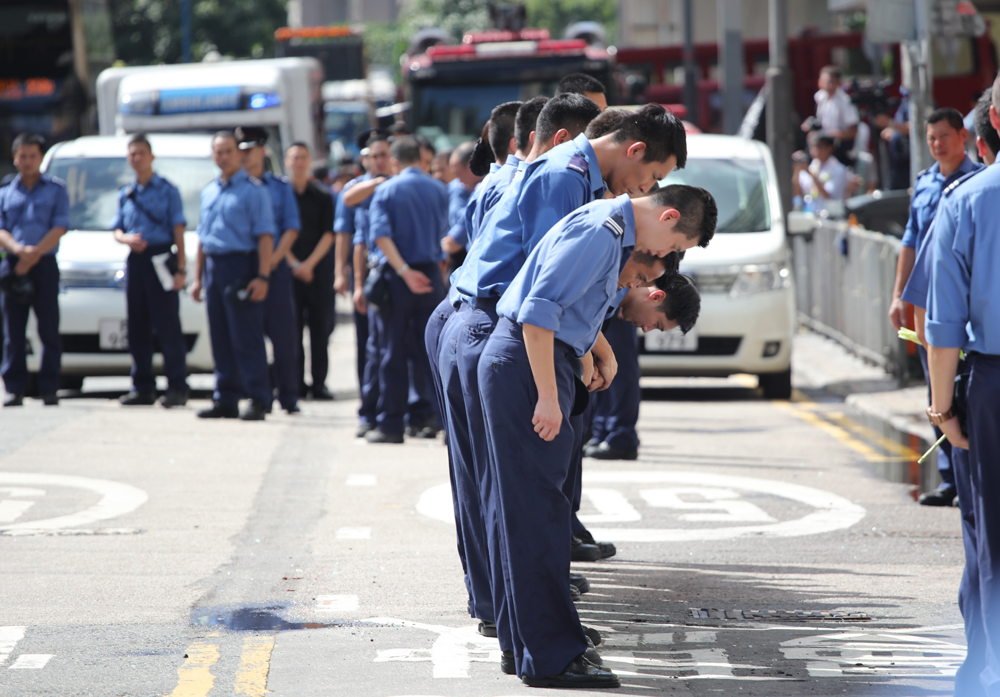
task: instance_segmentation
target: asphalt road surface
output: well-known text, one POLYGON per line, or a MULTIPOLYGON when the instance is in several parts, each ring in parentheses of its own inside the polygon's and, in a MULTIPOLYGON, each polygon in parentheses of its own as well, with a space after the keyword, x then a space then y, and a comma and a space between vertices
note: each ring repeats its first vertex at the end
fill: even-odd
MULTIPOLYGON (((480 637, 468 615, 451 514, 445 449, 440 440, 376 446, 354 438, 356 401, 304 402, 301 416, 273 415, 265 423, 203 422, 193 417, 206 395, 182 409, 122 408, 105 393, 86 392, 51 409, 32 399, 24 408, 0 411, 0 695, 203 696, 211 695, 496 697, 540 693, 500 673, 497 641, 480 637)), ((945 695, 965 651, 956 595, 963 565, 958 510, 919 508, 909 487, 876 477, 875 471, 908 466, 913 454, 854 422, 837 400, 766 402, 746 381, 722 381, 666 381, 647 391, 642 411, 640 460, 621 463, 586 461, 582 517, 598 538, 615 542, 619 554, 607 561, 574 565, 593 585, 577 606, 583 620, 603 633, 602 659, 622 677, 621 695, 945 695)), ((353 358, 344 327, 331 351, 348 387, 353 358)))

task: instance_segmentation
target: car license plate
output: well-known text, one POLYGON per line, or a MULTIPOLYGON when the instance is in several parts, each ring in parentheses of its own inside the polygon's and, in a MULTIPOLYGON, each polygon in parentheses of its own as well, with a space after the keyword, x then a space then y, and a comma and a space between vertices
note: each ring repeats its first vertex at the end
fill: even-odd
POLYGON ((127 320, 121 319, 103 319, 99 321, 99 349, 108 351, 123 350, 128 350, 128 339, 127 320))
POLYGON ((683 334, 679 329, 665 331, 656 330, 643 335, 646 352, 693 352, 698 350, 698 338, 696 329, 690 330, 687 334, 683 334))

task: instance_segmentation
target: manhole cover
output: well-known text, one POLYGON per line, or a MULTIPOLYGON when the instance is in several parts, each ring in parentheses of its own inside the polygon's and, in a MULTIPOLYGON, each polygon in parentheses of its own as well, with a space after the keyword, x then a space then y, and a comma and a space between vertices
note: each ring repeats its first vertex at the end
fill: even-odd
POLYGON ((766 620, 799 621, 815 620, 826 621, 871 621, 871 617, 865 613, 836 611, 831 612, 821 611, 789 610, 727 610, 690 608, 691 616, 696 619, 745 620, 766 620))

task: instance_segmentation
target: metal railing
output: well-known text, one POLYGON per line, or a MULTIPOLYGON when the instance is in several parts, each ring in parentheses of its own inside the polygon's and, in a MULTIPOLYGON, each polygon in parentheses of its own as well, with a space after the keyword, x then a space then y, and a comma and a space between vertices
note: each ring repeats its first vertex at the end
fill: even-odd
POLYGON ((807 327, 840 343, 857 355, 881 367, 901 381, 907 376, 907 350, 887 317, 891 301, 898 257, 901 245, 897 238, 871 231, 839 221, 818 220, 815 227, 796 225, 801 230, 791 234, 799 321, 807 327))

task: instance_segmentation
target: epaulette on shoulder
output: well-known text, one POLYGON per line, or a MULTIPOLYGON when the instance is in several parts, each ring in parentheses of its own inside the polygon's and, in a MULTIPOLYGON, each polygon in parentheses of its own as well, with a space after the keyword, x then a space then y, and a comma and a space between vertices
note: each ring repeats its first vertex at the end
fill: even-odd
POLYGON ((603 226, 610 230, 616 237, 620 237, 624 234, 625 228, 625 222, 624 217, 619 213, 615 213, 604 220, 603 226))
POLYGON ((45 175, 51 182, 57 184, 66 188, 66 184, 65 180, 59 177, 51 175, 45 175))
POLYGON ((571 157, 566 166, 567 168, 586 176, 587 172, 590 170, 586 159, 582 154, 578 153, 571 157))
POLYGON ((915 179, 919 179, 926 174, 930 172, 931 168, 930 167, 922 170, 917 173, 915 179))
POLYGON ((255 176, 248 174, 248 179, 250 183, 256 186, 263 186, 263 181, 255 176))
POLYGON ((967 181, 981 172, 985 171, 986 167, 983 167, 976 170, 969 172, 953 182, 946 187, 943 192, 944 196, 949 196, 960 186, 967 181))

